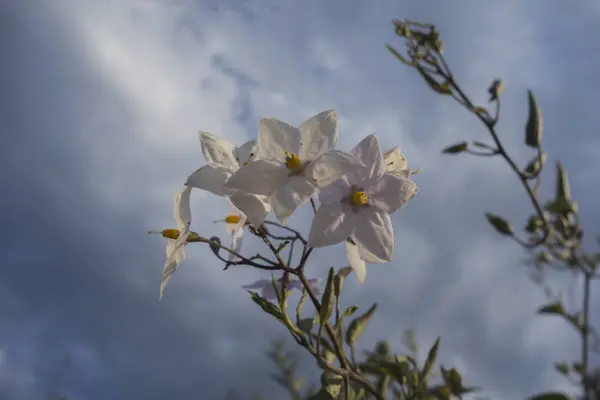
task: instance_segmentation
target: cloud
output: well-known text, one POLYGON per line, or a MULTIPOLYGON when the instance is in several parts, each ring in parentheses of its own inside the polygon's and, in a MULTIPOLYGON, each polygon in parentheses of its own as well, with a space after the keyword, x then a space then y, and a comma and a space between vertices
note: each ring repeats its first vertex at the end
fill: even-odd
MULTIPOLYGON (((514 243, 497 237, 482 216, 485 211, 501 214, 517 224, 528 216, 526 199, 506 164, 495 160, 439 155, 441 148, 460 140, 487 140, 482 126, 456 104, 429 91, 412 70, 400 65, 383 47, 385 41, 400 46, 389 24, 392 15, 437 23, 446 42, 446 53, 456 75, 477 104, 486 104, 488 83, 501 76, 506 84, 499 135, 521 165, 533 156, 522 146, 527 87, 532 87, 543 109, 549 153, 562 156, 587 222, 598 220, 592 185, 597 167, 594 105, 598 96, 589 83, 595 77, 589 39, 598 29, 589 15, 599 12, 592 2, 582 2, 555 26, 546 24, 566 12, 562 7, 512 1, 492 5, 461 2, 445 5, 348 2, 191 2, 91 0, 85 2, 13 3, 0 6, 6 19, 0 87, 6 105, 0 113, 0 147, 12 150, 0 159, 3 188, 1 241, 5 264, 0 271, 0 383, 11 398, 37 399, 52 385, 65 357, 72 363, 57 386, 73 398, 222 398, 232 386, 247 394, 259 390, 274 399, 284 395, 268 378, 271 367, 262 354, 272 339, 286 332, 251 303, 240 286, 266 274, 241 269, 224 272, 205 246, 188 246, 188 257, 168 286, 163 302, 156 301, 164 252, 162 238, 144 235, 147 230, 172 226, 172 194, 203 161, 197 131, 206 130, 240 143, 255 135, 259 118, 269 115, 297 124, 319 111, 334 108, 341 114, 340 149, 349 150, 365 135, 376 131, 385 148, 400 145, 414 167, 424 168, 416 178, 421 190, 415 200, 394 217, 397 241, 393 263, 369 267, 365 285, 348 278, 344 302, 365 308, 377 301, 379 309, 359 346, 370 347, 376 339, 388 339, 398 351, 403 328, 416 328, 422 350, 442 335, 441 361, 461 367, 468 383, 484 387, 493 398, 520 398, 557 382, 552 363, 576 354, 576 339, 562 323, 532 316, 544 299, 540 290, 526 279, 523 254, 514 243), (10 384, 15 376, 27 377, 25 390, 10 384)), ((193 193, 194 229, 207 235, 224 234, 212 221, 229 211, 222 199, 197 191, 193 193)), ((327 265, 345 264, 343 246, 315 252, 307 271, 322 278, 327 265)), ((307 233, 310 208, 303 208, 289 222, 307 233)), ((302 365, 315 380, 314 362, 303 356, 302 365)), ((259 241, 247 240, 249 254, 259 250, 259 241)), ((550 187, 552 174, 543 176, 550 187)))

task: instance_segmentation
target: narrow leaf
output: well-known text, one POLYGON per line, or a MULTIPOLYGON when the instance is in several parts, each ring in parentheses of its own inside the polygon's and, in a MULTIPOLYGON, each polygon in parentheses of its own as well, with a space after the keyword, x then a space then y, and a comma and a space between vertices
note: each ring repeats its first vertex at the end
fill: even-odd
POLYGON ((321 307, 319 315, 319 321, 321 325, 326 324, 330 317, 332 310, 333 306, 334 292, 334 270, 332 266, 329 270, 327 281, 321 301, 321 307))
POLYGON ((441 83, 437 81, 427 72, 423 68, 416 64, 417 71, 419 72, 431 89, 438 93, 447 95, 451 94, 450 87, 448 82, 441 83))
POLYGON ((527 121, 526 126, 526 136, 525 141, 526 145, 534 148, 538 148, 541 143, 543 131, 543 124, 541 111, 538 106, 534 96, 531 90, 528 90, 528 98, 529 112, 527 121))
POLYGON ((440 337, 438 337, 435 342, 434 344, 429 351, 429 352, 421 373, 422 375, 422 379, 426 379, 431 370, 434 365, 437 358, 437 355, 440 341, 440 337))
POLYGON ((505 220, 501 217, 494 215, 490 213, 485 213, 486 217, 491 225, 500 233, 504 235, 513 235, 513 229, 511 225, 505 220))
POLYGON ((377 304, 374 304, 366 313, 354 319, 350 324, 346 333, 346 341, 348 345, 352 346, 355 342, 357 338, 361 335, 365 328, 368 322, 376 310, 377 304))
POLYGON ((442 150, 442 153, 447 154, 455 154, 463 152, 468 149, 468 143, 466 142, 461 142, 456 144, 455 144, 448 147, 442 150))
POLYGON ((553 303, 540 307, 537 312, 539 314, 546 314, 561 315, 565 315, 565 311, 563 306, 561 302, 558 301, 553 303))

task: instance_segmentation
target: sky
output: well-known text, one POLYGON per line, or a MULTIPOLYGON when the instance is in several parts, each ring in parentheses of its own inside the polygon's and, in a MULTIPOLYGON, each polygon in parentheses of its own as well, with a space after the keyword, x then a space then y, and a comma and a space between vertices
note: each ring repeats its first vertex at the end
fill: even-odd
MULTIPOLYGON (((528 87, 534 91, 544 116, 544 142, 550 158, 541 193, 548 198, 554 190, 553 162, 560 158, 569 173, 571 189, 582 211, 587 244, 591 244, 600 216, 597 204, 600 170, 596 74, 599 65, 600 8, 595 1, 460 1, 448 2, 383 0, 379 1, 195 0, 6 0, 0 2, 0 183, 0 250, 0 399, 39 400, 56 391, 74 400, 130 399, 222 399, 234 388, 244 400, 259 391, 268 399, 286 398, 269 377, 275 370, 264 354, 273 340, 287 337, 283 327, 256 307, 241 286, 270 275, 245 268, 224 270, 206 246, 192 245, 159 303, 158 292, 164 258, 165 239, 145 232, 173 227, 172 198, 192 171, 204 164, 197 131, 208 131, 239 144, 255 137, 261 117, 275 117, 296 125, 322 110, 336 109, 340 116, 339 149, 348 151, 366 135, 376 132, 384 149, 400 145, 413 168, 423 168, 415 178, 420 193, 392 218, 396 237, 394 259, 390 264, 369 266, 364 285, 351 276, 345 284, 343 302, 365 309, 378 302, 378 311, 359 342, 360 349, 371 348, 378 339, 389 340, 394 351, 403 352, 402 331, 412 327, 423 351, 441 335, 440 363, 460 369, 467 384, 484 387, 481 398, 516 400, 546 389, 573 390, 553 369, 553 362, 577 358, 578 338, 567 325, 550 317, 533 317, 537 308, 547 300, 524 266, 525 254, 514 242, 499 237, 484 220, 486 210, 507 217, 519 228, 532 210, 517 179, 501 159, 440 155, 441 148, 462 140, 490 141, 483 126, 457 104, 430 91, 415 72, 400 64, 384 47, 385 42, 401 46, 390 22, 395 17, 437 24, 445 43, 445 54, 460 84, 478 105, 487 102, 487 86, 497 77, 506 82, 499 133, 508 150, 522 166, 534 155, 524 145, 528 87)), ((224 199, 195 190, 192 194, 193 230, 228 241, 223 226, 211 223, 230 211, 224 199)), ((310 277, 325 278, 328 266, 345 266, 344 245, 314 252, 306 271, 310 277)), ((567 303, 576 306, 580 295, 573 277, 549 275, 548 281, 566 292, 567 303)), ((308 235, 311 209, 303 206, 288 223, 308 235)), ((315 383, 318 376, 313 360, 302 355, 301 371, 315 383)), ((251 254, 263 248, 249 239, 244 250, 251 254)), ((598 294, 593 297, 593 321, 598 320, 598 294)))

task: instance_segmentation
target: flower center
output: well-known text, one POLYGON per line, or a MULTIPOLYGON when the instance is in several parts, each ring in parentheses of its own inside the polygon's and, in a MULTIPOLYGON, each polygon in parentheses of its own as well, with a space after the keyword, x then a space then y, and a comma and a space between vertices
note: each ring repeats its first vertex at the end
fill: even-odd
POLYGON ((239 215, 229 215, 225 217, 225 222, 229 224, 238 224, 241 218, 239 215))
POLYGON ((161 232, 161 233, 163 237, 171 239, 177 239, 179 235, 179 230, 177 229, 166 229, 161 232))
POLYGON ((367 205, 368 201, 368 196, 365 192, 361 191, 354 191, 350 197, 350 199, 351 203, 357 206, 367 205))
POLYGON ((300 169, 302 164, 301 161, 297 155, 297 154, 293 153, 285 152, 286 158, 286 165, 288 168, 292 170, 296 170, 300 169))

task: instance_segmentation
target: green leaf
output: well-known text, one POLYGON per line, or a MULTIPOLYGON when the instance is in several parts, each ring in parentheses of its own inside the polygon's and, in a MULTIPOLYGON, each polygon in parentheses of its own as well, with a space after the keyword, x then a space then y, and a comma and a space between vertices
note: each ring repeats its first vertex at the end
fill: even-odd
POLYGON ((563 306, 561 302, 557 301, 558 302, 551 303, 546 305, 539 308, 537 312, 539 314, 564 315, 563 316, 565 315, 565 311, 563 306))
POLYGON ((331 395, 325 388, 322 388, 315 394, 310 397, 309 396, 309 400, 336 400, 336 397, 331 395))
POLYGON ((504 85, 502 81, 503 80, 497 79, 491 85, 488 90, 490 97, 489 101, 493 101, 498 99, 502 92, 504 88, 504 85))
POLYGON ((442 153, 447 154, 455 154, 463 152, 468 149, 468 144, 465 140, 465 142, 461 142, 450 146, 442 150, 442 153))
POLYGON ((323 389, 335 398, 338 396, 341 386, 343 379, 340 375, 335 374, 329 371, 324 371, 321 375, 321 384, 323 389))
POLYGON ((274 316, 283 323, 285 324, 285 320, 283 315, 277 307, 272 303, 258 295, 256 292, 248 291, 251 295, 251 299, 262 308, 265 312, 270 314, 274 316))
POLYGON ((441 83, 435 80, 430 74, 417 64, 416 67, 417 70, 424 79, 431 89, 440 94, 448 95, 452 94, 451 93, 450 87, 448 82, 441 83))
POLYGON ((296 322, 298 326, 299 324, 301 311, 305 302, 306 301, 308 292, 307 292, 306 288, 303 288, 303 291, 300 299, 298 304, 296 308, 296 322))
POLYGON ((555 362, 555 367, 559 373, 560 373, 565 376, 569 375, 570 370, 569 365, 567 362, 557 362, 556 364, 555 362))
POLYGON ((542 118, 541 111, 538 106, 534 96, 531 90, 528 90, 528 98, 529 112, 527 121, 526 126, 526 134, 525 141, 526 145, 534 148, 538 148, 541 143, 543 131, 543 123, 542 118))
POLYGON ((321 306, 319 316, 319 322, 321 325, 325 325, 329 319, 333 308, 334 292, 334 271, 333 267, 330 267, 326 285, 322 297, 321 302, 321 306))
POLYGON ((568 396, 562 393, 556 392, 549 392, 540 394, 531 397, 527 400, 571 400, 568 396))
POLYGON ((406 361, 402 362, 396 362, 382 359, 373 362, 387 374, 393 377, 398 383, 402 384, 409 373, 411 372, 409 364, 406 361))
POLYGON ((415 63, 410 62, 395 49, 389 45, 387 44, 386 43, 386 48, 397 58, 402 62, 408 65, 412 65, 415 63))
POLYGON ((310 334, 314 325, 314 318, 306 318, 299 320, 297 324, 298 328, 307 334, 310 334))
POLYGON ((353 305, 346 308, 346 309, 343 313, 341 318, 349 317, 353 315, 358 309, 358 307, 353 305))
POLYGON ((376 310, 377 304, 374 304, 367 312, 360 316, 354 319, 350 324, 346 333, 346 343, 351 346, 355 343, 356 339, 361 335, 365 328, 368 322, 376 310))
POLYGON ((511 225, 505 220, 501 217, 490 213, 485 213, 486 217, 491 225, 496 229, 496 231, 504 235, 513 235, 513 229, 511 225))
POLYGON ((426 379, 432 368, 433 367, 436 360, 440 341, 440 337, 438 337, 428 353, 428 355, 422 370, 421 373, 423 379, 426 379))
POLYGON ((536 174, 540 171, 544 164, 547 158, 547 153, 542 151, 540 156, 536 156, 532 161, 529 162, 525 168, 525 172, 529 174, 536 174))
POLYGON ((567 172, 564 169, 561 162, 557 160, 556 164, 557 172, 556 195, 556 199, 563 199, 567 201, 571 200, 570 186, 569 185, 567 172))

